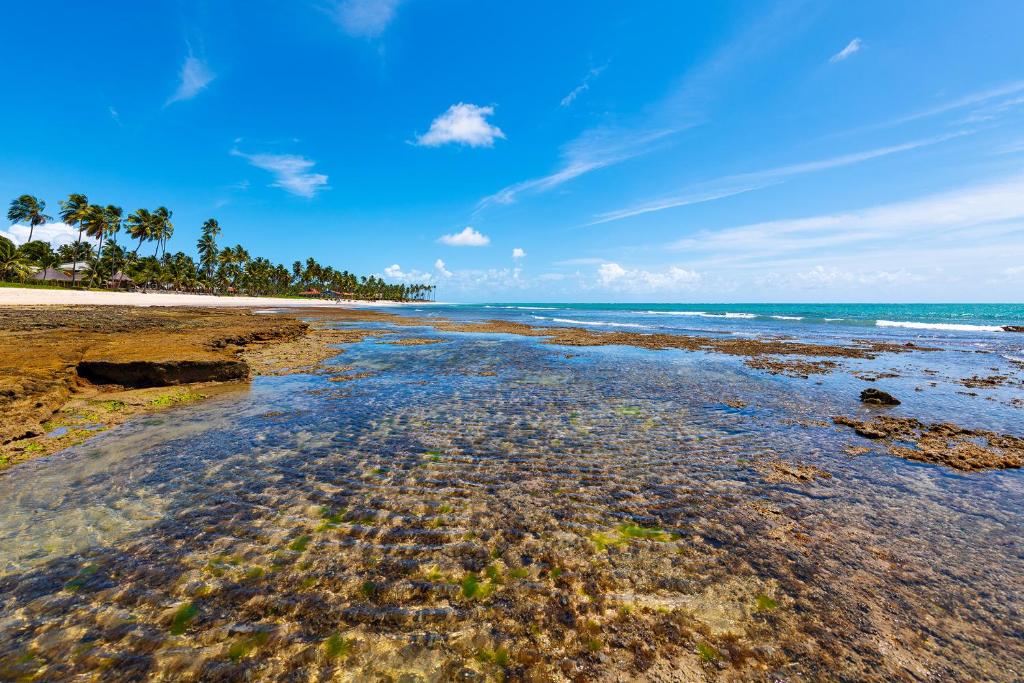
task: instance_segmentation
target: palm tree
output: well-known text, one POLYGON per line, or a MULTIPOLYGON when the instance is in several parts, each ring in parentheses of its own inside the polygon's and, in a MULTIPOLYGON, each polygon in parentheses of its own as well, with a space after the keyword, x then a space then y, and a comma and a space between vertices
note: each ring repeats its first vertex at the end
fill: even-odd
POLYGON ((7 217, 13 224, 23 223, 31 227, 27 242, 31 242, 35 227, 53 219, 49 216, 44 214, 45 202, 25 193, 11 202, 7 217))
POLYGON ((127 232, 130 238, 139 240, 139 243, 134 250, 133 255, 137 253, 143 242, 153 239, 154 231, 155 217, 148 209, 140 208, 128 216, 125 222, 127 227, 127 232))
POLYGON ((215 238, 220 234, 221 229, 216 219, 210 218, 202 225, 202 235, 197 244, 197 249, 200 255, 200 263, 206 274, 207 280, 212 279, 214 269, 216 264, 218 251, 215 238))
POLYGON ((61 261, 59 255, 51 249, 49 251, 40 255, 35 260, 35 264, 43 268, 43 277, 45 281, 50 269, 55 269, 60 265, 61 261))
MULTIPOLYGON (((84 229, 81 224, 90 208, 86 195, 82 194, 69 194, 68 199, 60 202, 61 209, 60 214, 61 220, 70 227, 78 226, 78 236, 77 243, 81 244, 82 233, 84 229)), ((72 283, 74 284, 77 274, 77 266, 78 260, 76 251, 76 257, 73 262, 72 283)))
POLYGON ((23 279, 31 274, 31 268, 25 256, 17 249, 12 241, 4 237, 0 236, 0 279, 23 279))
POLYGON ((155 220, 155 231, 158 249, 162 248, 162 253, 166 255, 166 244, 173 234, 174 227, 170 220, 172 212, 165 207, 161 206, 156 209, 153 213, 155 220))
POLYGON ((103 209, 105 220, 105 227, 99 247, 100 255, 102 257, 103 242, 102 244, 103 237, 109 237, 113 242, 117 233, 121 231, 123 212, 122 208, 112 205, 108 205, 103 209))

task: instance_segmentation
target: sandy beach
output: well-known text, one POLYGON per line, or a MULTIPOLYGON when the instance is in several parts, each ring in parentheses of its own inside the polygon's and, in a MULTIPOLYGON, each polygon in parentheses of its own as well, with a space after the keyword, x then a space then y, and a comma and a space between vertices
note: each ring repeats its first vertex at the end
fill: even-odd
MULTIPOLYGON (((111 306, 231 307, 319 307, 400 306, 405 304, 389 301, 330 300, 312 298, 308 299, 273 297, 223 296, 150 291, 146 292, 113 292, 63 289, 23 288, 1 287, 0 292, 0 306, 64 305, 111 306)), ((433 302, 414 302, 419 305, 433 302)))

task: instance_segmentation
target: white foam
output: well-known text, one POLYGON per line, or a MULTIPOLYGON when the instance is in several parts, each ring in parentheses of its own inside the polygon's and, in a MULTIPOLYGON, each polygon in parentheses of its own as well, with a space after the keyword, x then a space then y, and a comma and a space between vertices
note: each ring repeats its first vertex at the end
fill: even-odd
POLYGON ((881 327, 892 327, 916 329, 955 331, 980 332, 1000 332, 1004 330, 1001 326, 979 325, 944 323, 926 323, 902 321, 876 320, 875 325, 881 327))
POLYGON ((607 321, 588 321, 551 317, 538 316, 534 315, 533 319, 546 320, 559 323, 570 324, 596 326, 628 327, 635 328, 645 328, 650 327, 645 325, 633 323, 619 323, 607 321))
POLYGON ((795 316, 775 315, 770 316, 775 319, 786 320, 802 320, 805 318, 802 316, 795 316))
POLYGON ((655 311, 649 310, 646 314, 655 315, 688 316, 693 317, 722 318, 756 318, 757 314, 736 312, 715 313, 699 311, 655 311))

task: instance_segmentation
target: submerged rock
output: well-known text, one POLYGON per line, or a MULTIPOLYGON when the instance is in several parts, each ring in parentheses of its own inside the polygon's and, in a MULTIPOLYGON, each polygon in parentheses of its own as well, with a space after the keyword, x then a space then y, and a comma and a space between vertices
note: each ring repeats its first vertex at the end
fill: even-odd
POLYGON ((867 388, 860 393, 860 400, 865 403, 876 405, 882 405, 889 406, 900 405, 900 401, 890 394, 875 388, 867 388))
POLYGON ((1024 326, 1012 325, 1006 325, 1008 326, 1003 326, 1003 330, 1007 332, 1013 332, 1024 333, 1024 326))

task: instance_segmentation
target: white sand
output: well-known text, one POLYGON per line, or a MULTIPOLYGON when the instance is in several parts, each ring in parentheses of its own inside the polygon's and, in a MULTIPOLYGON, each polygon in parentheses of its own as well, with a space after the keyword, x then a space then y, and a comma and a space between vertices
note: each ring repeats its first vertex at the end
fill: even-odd
MULTIPOLYGON (((340 302, 318 299, 301 299, 266 297, 220 296, 159 292, 114 292, 50 289, 16 288, 0 287, 0 306, 55 305, 103 305, 158 306, 229 307, 349 307, 372 306, 395 306, 410 305, 394 302, 346 301, 340 302)), ((412 302, 416 305, 423 305, 431 302, 412 302)))

